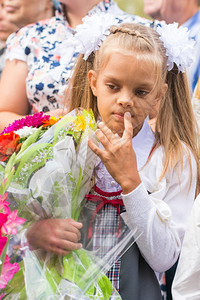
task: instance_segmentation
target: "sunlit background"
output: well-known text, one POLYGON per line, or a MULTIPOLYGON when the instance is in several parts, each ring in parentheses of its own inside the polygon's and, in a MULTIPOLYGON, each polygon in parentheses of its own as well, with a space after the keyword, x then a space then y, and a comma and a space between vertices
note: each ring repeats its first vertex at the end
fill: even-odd
POLYGON ((120 8, 129 13, 138 15, 144 17, 146 17, 146 15, 144 15, 143 10, 143 0, 116 0, 116 1, 118 4, 120 8))

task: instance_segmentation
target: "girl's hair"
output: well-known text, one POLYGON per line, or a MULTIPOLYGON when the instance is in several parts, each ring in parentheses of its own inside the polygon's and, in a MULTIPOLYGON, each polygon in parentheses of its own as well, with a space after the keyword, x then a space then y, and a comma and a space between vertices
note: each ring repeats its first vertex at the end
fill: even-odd
MULTIPOLYGON (((150 62, 154 64, 154 70, 157 75, 157 79, 155 83, 155 87, 159 94, 159 89, 164 83, 168 83, 168 89, 161 101, 159 111, 157 117, 156 129, 155 136, 156 134, 157 145, 161 145, 164 149, 165 155, 163 172, 160 178, 162 178, 168 169, 172 170, 179 159, 183 166, 183 151, 185 151, 183 144, 186 144, 192 152, 198 164, 197 149, 197 127, 191 103, 190 94, 187 78, 185 73, 179 72, 176 66, 170 71, 167 70, 167 62, 166 51, 158 33, 152 28, 139 24, 124 24, 117 26, 112 26, 110 30, 111 34, 104 41, 99 50, 89 56, 87 60, 83 60, 83 55, 79 56, 68 91, 68 95, 71 107, 71 110, 78 107, 82 107, 88 109, 91 107, 97 120, 98 116, 97 99, 93 94, 88 81, 88 74, 89 70, 93 70, 97 72, 103 68, 113 51, 120 51, 128 54, 132 53, 138 57, 150 62)), ((191 163, 189 152, 188 150, 188 157, 191 163)))

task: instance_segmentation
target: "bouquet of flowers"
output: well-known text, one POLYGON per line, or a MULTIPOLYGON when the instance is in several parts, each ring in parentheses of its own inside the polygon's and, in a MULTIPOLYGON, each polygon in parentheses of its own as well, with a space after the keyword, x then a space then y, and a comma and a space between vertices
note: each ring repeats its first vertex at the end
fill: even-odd
MULTIPOLYGON (((11 198, 13 207, 17 207, 22 217, 27 219, 23 226, 24 230, 33 222, 48 218, 72 218, 79 221, 85 204, 85 196, 91 189, 91 181, 97 160, 96 156, 88 146, 88 138, 95 138, 96 124, 92 112, 81 109, 77 109, 59 120, 45 116, 41 113, 19 120, 4 130, 0 137, 0 177, 1 181, 0 190, 2 196, 7 190, 11 198)), ((105 274, 111 267, 114 262, 127 248, 132 243, 136 233, 131 232, 128 227, 121 224, 120 233, 114 237, 108 234, 107 239, 114 241, 108 244, 106 240, 98 248, 92 249, 92 237, 89 243, 83 243, 83 248, 72 252, 63 257, 47 254, 41 258, 41 250, 30 251, 24 234, 21 239, 24 244, 25 255, 20 263, 20 270, 5 289, 5 299, 106 299, 121 299, 108 278, 105 274), (104 243, 111 246, 105 250, 104 243)), ((92 219, 88 216, 84 216, 86 226, 82 228, 83 241, 87 235, 88 225, 92 219)))

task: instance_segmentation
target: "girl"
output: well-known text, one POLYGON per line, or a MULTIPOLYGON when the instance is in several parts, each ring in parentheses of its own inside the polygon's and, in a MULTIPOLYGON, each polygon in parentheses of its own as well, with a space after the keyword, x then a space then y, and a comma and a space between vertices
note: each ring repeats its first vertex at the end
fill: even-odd
MULTIPOLYGON (((81 38, 83 55, 78 59, 69 90, 72 110, 77 107, 92 108, 97 120, 102 120, 96 133, 101 144, 100 148, 90 139, 89 146, 100 157, 101 161, 95 168, 95 185, 90 194, 86 196, 88 203, 95 204, 91 202, 93 194, 111 202, 104 204, 95 220, 93 235, 100 239, 105 236, 105 229, 117 231, 119 217, 117 208, 112 205, 112 201, 121 198, 124 205, 119 204, 119 209, 124 220, 131 230, 138 229, 142 234, 137 240, 114 265, 108 273, 109 278, 123 299, 151 300, 161 299, 160 288, 158 282, 159 274, 168 269, 175 263, 179 255, 187 218, 195 197, 197 178, 197 160, 196 139, 193 116, 187 81, 183 72, 184 66, 181 62, 188 62, 188 56, 178 62, 173 54, 173 46, 168 61, 163 41, 168 27, 159 28, 160 34, 151 28, 136 24, 123 24, 111 27, 106 40, 104 34, 96 39, 86 29, 90 27, 85 24, 82 31, 76 34, 77 39, 81 38), (148 115, 158 102, 160 103, 155 136, 148 125, 148 115), (99 228, 98 223, 99 218, 110 219, 110 228, 99 228), (98 47, 101 40, 105 40, 99 50, 95 51, 98 47)), ((82 247, 78 241, 80 237, 78 233, 81 225, 70 220, 62 220, 62 226, 57 233, 55 229, 59 220, 43 221, 34 224, 27 233, 27 238, 31 246, 64 255, 68 251, 82 247), (50 229, 52 233, 50 242, 48 233, 50 229)), ((176 24, 170 29, 173 39, 177 32, 176 24)), ((186 52, 187 43, 181 46, 182 51, 178 59, 186 52)), ((101 29, 103 25, 96 17, 95 21, 101 29)), ((83 211, 89 215, 90 206, 83 211)))

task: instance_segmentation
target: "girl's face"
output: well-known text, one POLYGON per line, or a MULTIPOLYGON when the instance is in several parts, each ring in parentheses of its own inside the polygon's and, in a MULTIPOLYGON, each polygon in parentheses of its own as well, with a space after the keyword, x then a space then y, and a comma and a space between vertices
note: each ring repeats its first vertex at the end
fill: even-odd
POLYGON ((53 12, 53 5, 52 0, 4 0, 3 2, 7 15, 8 20, 13 23, 17 25, 19 27, 25 26, 25 25, 39 21, 43 19, 49 18, 52 16, 53 12))
POLYGON ((130 112, 132 117, 133 132, 133 136, 135 136, 141 128, 145 119, 152 110, 153 106, 159 101, 164 94, 167 88, 166 83, 161 87, 160 93, 155 85, 157 78, 156 72, 152 71, 155 69, 153 63, 140 59, 136 58, 136 55, 127 55, 116 51, 110 56, 105 66, 97 73, 91 69, 88 74, 90 85, 94 95, 97 97, 97 102, 99 113, 103 121, 113 132, 117 133, 121 136, 124 130, 124 112, 130 112))

